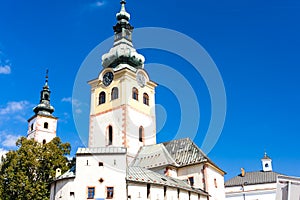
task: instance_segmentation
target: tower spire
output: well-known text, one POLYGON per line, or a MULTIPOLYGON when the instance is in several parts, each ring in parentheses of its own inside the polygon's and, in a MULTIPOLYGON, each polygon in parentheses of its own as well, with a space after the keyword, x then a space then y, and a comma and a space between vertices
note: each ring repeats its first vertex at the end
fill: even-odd
POLYGON ((104 68, 111 68, 115 71, 125 68, 131 69, 132 71, 136 72, 136 70, 144 67, 145 59, 143 55, 137 53, 133 46, 132 41, 132 33, 134 28, 129 22, 130 18, 130 14, 126 11, 125 7, 126 1, 124 0, 120 0, 121 7, 120 11, 116 15, 117 22, 115 26, 113 26, 114 34, 114 44, 110 51, 102 56, 102 64, 104 68))
POLYGON ((35 114, 50 116, 52 116, 53 111, 54 113, 54 108, 50 103, 50 94, 51 92, 49 88, 48 81, 49 75, 49 71, 48 69, 46 70, 45 83, 41 92, 40 93, 40 100, 39 104, 32 110, 36 113, 35 114))

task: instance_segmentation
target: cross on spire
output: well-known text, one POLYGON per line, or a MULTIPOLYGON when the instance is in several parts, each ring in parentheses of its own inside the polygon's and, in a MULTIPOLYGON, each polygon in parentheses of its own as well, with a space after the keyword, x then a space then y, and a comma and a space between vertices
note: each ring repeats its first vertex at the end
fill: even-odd
POLYGON ((45 82, 46 86, 48 84, 48 80, 49 76, 48 77, 49 72, 49 69, 46 70, 45 82))

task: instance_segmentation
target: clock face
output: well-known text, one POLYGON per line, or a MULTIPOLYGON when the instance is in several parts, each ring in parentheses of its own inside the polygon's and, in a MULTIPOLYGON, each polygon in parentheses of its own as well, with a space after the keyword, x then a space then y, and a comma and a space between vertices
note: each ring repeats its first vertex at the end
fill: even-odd
POLYGON ((109 86, 111 83, 114 77, 113 73, 111 72, 106 72, 103 76, 103 83, 105 86, 109 86))
POLYGON ((144 74, 140 72, 138 73, 137 74, 136 79, 140 87, 144 87, 146 82, 146 78, 144 74))

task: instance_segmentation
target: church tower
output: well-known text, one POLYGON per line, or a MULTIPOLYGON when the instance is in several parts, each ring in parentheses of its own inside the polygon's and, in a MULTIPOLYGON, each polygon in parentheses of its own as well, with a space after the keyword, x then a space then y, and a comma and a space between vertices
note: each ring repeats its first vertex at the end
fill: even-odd
POLYGON ((33 110, 35 114, 29 119, 28 120, 28 126, 27 139, 32 139, 32 138, 36 141, 43 144, 50 142, 56 136, 57 120, 58 118, 55 117, 51 114, 55 111, 54 110, 53 106, 51 106, 50 101, 50 94, 51 92, 48 85, 48 70, 47 70, 45 83, 42 90, 40 94, 40 102, 33 110))
POLYGON ((268 156, 266 152, 265 152, 264 156, 261 160, 263 169, 263 173, 264 172, 272 171, 272 159, 268 156))
POLYGON ((155 88, 157 85, 155 82, 151 81, 147 73, 144 69, 144 64, 145 58, 137 52, 132 43, 132 34, 133 28, 129 22, 130 18, 130 14, 126 12, 125 7, 126 1, 122 0, 120 12, 116 14, 117 24, 113 27, 114 33, 114 43, 110 51, 102 56, 102 64, 103 68, 97 79, 90 81, 91 91, 90 121, 89 134, 89 147, 106 147, 111 146, 126 147, 129 160, 135 156, 141 146, 146 145, 156 144, 156 128, 155 105, 155 88))

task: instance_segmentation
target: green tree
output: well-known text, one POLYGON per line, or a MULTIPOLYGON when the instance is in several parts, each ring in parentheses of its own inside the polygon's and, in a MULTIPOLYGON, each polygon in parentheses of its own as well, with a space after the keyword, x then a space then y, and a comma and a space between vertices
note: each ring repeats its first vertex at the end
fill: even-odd
POLYGON ((1 183, 0 192, 0 199, 5 200, 21 200, 25 199, 42 200, 47 200, 50 196, 50 185, 55 177, 56 169, 59 168, 64 172, 69 169, 68 160, 66 156, 70 154, 71 147, 69 143, 62 143, 60 139, 57 137, 47 144, 40 144, 33 140, 29 140, 22 136, 16 143, 18 149, 14 151, 9 151, 3 159, 0 168, 0 185, 1 183))

